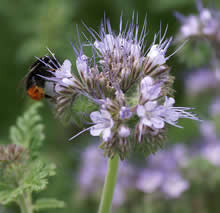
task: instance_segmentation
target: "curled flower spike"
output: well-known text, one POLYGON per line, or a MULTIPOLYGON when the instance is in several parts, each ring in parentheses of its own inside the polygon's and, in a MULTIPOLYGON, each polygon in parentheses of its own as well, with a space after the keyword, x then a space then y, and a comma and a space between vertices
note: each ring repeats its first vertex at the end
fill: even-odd
POLYGON ((113 33, 109 20, 105 20, 101 25, 99 33, 87 27, 86 27, 93 39, 91 40, 87 39, 87 44, 72 45, 76 56, 76 70, 72 71, 72 65, 70 61, 66 59, 62 65, 53 72, 53 77, 44 77, 48 81, 55 83, 56 103, 57 112, 60 115, 64 114, 74 103, 75 98, 79 96, 84 96, 95 105, 99 109, 89 111, 92 124, 90 126, 71 138, 70 141, 85 131, 89 131, 92 136, 99 136, 103 142, 100 146, 108 157, 112 157, 117 153, 122 160, 133 150, 137 148, 148 154, 157 151, 158 147, 161 147, 166 137, 167 124, 180 127, 177 123, 180 118, 188 118, 194 120, 198 120, 193 114, 189 112, 190 108, 182 107, 174 107, 175 99, 171 97, 173 89, 172 88, 173 78, 169 73, 170 69, 166 63, 173 54, 167 56, 166 53, 173 38, 165 39, 167 28, 163 34, 159 31, 159 42, 156 37, 146 52, 146 19, 141 30, 133 15, 132 22, 123 29, 122 17, 120 23, 119 33, 113 33), (87 55, 83 52, 85 47, 92 48, 92 56, 87 55))

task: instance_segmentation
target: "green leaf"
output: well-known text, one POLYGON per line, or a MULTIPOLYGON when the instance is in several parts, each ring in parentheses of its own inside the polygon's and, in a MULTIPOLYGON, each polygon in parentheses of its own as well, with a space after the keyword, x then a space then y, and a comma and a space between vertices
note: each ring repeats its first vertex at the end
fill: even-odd
POLYGON ((35 160, 35 161, 30 163, 28 168, 24 169, 23 174, 24 174, 22 179, 18 180, 19 184, 16 188, 11 188, 13 187, 9 184, 1 182, 0 187, 1 185, 0 196, 0 204, 7 204, 9 203, 17 200, 18 196, 22 195, 25 191, 30 191, 28 192, 36 191, 40 191, 46 188, 46 186, 48 183, 48 177, 51 176, 55 175, 55 168, 56 168, 54 164, 46 164, 46 163, 39 160, 35 160))
POLYGON ((36 155, 36 153, 41 145, 45 137, 43 132, 44 126, 41 122, 41 117, 38 113, 38 109, 43 105, 40 103, 35 103, 21 116, 17 119, 16 124, 10 128, 10 138, 13 144, 21 145, 22 146, 27 149, 31 150, 31 155, 36 155))
POLYGON ((23 191, 22 187, 19 187, 19 188, 8 190, 0 191, 0 204, 5 205, 10 204, 8 203, 14 202, 17 198, 17 197, 23 193, 23 191))
MULTIPOLYGON (((22 147, 21 157, 11 158, 15 153, 9 150, 3 154, 12 156, 4 160, 0 161, 0 204, 4 205, 13 202, 18 202, 21 197, 25 197, 27 193, 30 194, 34 191, 39 191, 45 189, 48 183, 48 177, 55 175, 55 168, 56 168, 54 164, 49 164, 39 159, 39 154, 38 150, 44 139, 44 135, 43 131, 44 127, 41 122, 41 118, 38 114, 38 109, 41 105, 40 103, 36 103, 31 106, 23 115, 18 118, 15 125, 11 127, 10 132, 10 138, 12 143, 22 147)), ((44 208, 49 208, 52 206, 57 208, 63 206, 64 204, 54 199, 49 199, 48 201, 44 200, 38 202, 36 209, 44 209, 39 206, 45 206, 44 208)), ((7 146, 3 146, 2 150, 7 149, 7 146)))
POLYGON ((23 181, 23 187, 31 191, 40 191, 46 188, 46 186, 48 183, 48 178, 49 176, 53 176, 56 174, 55 170, 56 166, 53 164, 47 164, 44 162, 40 160, 36 160, 30 164, 28 171, 25 173, 23 181))
POLYGON ((34 210, 38 211, 41 210, 53 208, 63 208, 65 205, 66 204, 62 201, 57 200, 52 198, 41 198, 43 199, 38 199, 34 205, 34 207, 33 205, 34 210))

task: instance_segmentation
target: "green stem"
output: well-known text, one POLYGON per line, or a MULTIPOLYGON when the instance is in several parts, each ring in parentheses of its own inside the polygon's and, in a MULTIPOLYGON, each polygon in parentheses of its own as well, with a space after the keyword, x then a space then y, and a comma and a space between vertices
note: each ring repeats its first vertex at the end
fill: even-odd
POLYGON ((33 213, 32 202, 31 196, 30 194, 26 192, 27 193, 22 194, 18 201, 18 204, 20 208, 21 212, 22 213, 33 213))
POLYGON ((119 157, 117 154, 113 159, 109 159, 108 162, 108 168, 104 186, 103 190, 100 204, 98 213, 110 213, 111 209, 113 196, 114 190, 116 184, 117 174, 119 161, 119 157))

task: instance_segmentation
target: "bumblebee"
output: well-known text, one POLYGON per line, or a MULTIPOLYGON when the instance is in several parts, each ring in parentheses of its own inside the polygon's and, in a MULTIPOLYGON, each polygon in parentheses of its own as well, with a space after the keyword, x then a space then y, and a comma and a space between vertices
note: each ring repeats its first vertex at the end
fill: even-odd
POLYGON ((53 99, 54 93, 54 83, 47 80, 46 79, 46 78, 55 76, 53 74, 60 66, 59 62, 57 61, 55 57, 45 56, 40 58, 32 64, 29 70, 29 71, 25 77, 25 81, 26 91, 30 98, 31 98, 38 101, 38 100, 42 100, 44 97, 47 98, 53 99))

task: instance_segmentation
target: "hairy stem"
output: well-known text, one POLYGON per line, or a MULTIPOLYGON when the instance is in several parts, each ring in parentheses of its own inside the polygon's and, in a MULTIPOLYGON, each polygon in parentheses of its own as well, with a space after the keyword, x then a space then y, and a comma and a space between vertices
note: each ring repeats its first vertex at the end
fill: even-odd
POLYGON ((108 168, 104 186, 103 190, 100 204, 98 213, 110 213, 111 209, 113 196, 114 190, 116 184, 117 174, 119 161, 119 157, 117 154, 113 159, 109 159, 108 162, 108 168))
POLYGON ((21 213, 33 213, 33 209, 32 204, 31 194, 27 192, 26 192, 22 194, 19 199, 18 202, 19 208, 20 206, 21 213))

